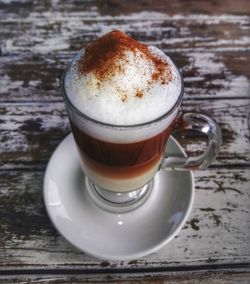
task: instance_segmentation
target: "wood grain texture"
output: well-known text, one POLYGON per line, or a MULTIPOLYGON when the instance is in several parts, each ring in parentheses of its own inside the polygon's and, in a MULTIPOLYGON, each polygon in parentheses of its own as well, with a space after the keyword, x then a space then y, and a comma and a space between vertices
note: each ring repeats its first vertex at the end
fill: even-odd
POLYGON ((196 188, 196 194, 192 212, 184 227, 171 243, 156 253, 140 259, 125 262, 113 261, 115 262, 100 261, 76 250, 55 231, 45 211, 42 196, 43 171, 32 172, 28 171, 0 171, 0 217, 0 271, 8 269, 69 268, 91 269, 140 268, 168 267, 236 263, 244 263, 250 260, 250 248, 249 244, 250 234, 250 222, 249 218, 250 208, 250 169, 232 170, 218 169, 196 172, 195 176, 196 188))
POLYGON ((156 45, 168 52, 179 50, 183 52, 196 49, 196 51, 219 50, 219 51, 232 50, 240 51, 249 49, 249 36, 250 13, 246 0, 238 5, 231 0, 226 4, 219 1, 187 1, 183 2, 177 1, 151 1, 147 0, 138 2, 130 1, 104 1, 83 1, 79 2, 67 1, 61 6, 55 1, 46 2, 46 6, 39 1, 27 1, 2 3, 0 7, 2 12, 0 22, 2 27, 0 35, 1 45, 1 53, 5 54, 25 52, 40 53, 54 53, 74 51, 79 49, 90 40, 112 29, 120 29, 149 44, 156 45))
MULTIPOLYGON (((249 62, 250 58, 250 6, 248 0, 206 1, 152 0, 126 1, 75 0, 61 1, 2 0, 0 4, 0 211, 0 283, 66 283, 99 282, 132 283, 136 281, 147 283, 156 282, 165 283, 249 283, 250 237, 250 82, 249 62), (59 80, 66 65, 75 53, 89 41, 113 29, 120 29, 148 44, 157 46, 170 55, 183 73, 185 86, 183 110, 206 113, 217 121, 222 127, 223 145, 218 159, 209 170, 195 173, 196 193, 193 211, 185 225, 170 245, 151 255, 141 259, 124 262, 110 262, 98 260, 76 250, 59 235, 52 226, 43 206, 42 191, 44 169, 54 149, 70 130, 65 108, 59 91, 59 80)), ((204 149, 205 143, 197 134, 175 134, 189 153, 196 153, 204 149), (190 141, 198 142, 195 147, 190 141)))
POLYGON ((192 50, 201 51, 225 51, 229 50, 242 51, 249 51, 249 33, 250 17, 238 15, 216 15, 218 16, 204 14, 196 15, 185 15, 181 14, 171 15, 167 14, 167 9, 163 9, 162 12, 144 11, 115 16, 101 15, 98 10, 80 10, 77 12, 54 12, 50 11, 44 12, 31 12, 25 18, 18 15, 9 15, 6 19, 2 18, 0 21, 2 27, 0 35, 2 55, 12 54, 16 54, 20 52, 27 52, 48 54, 49 53, 63 53, 78 50, 88 42, 108 31, 115 29, 120 29, 127 33, 148 44, 155 45, 168 52, 179 51, 183 52, 192 50))
POLYGON ((174 284, 178 283, 185 284, 203 284, 207 283, 220 284, 234 284, 232 283, 248 284, 250 277, 250 273, 241 271, 223 271, 217 272, 211 271, 207 272, 201 271, 203 272, 175 273, 142 273, 144 274, 135 273, 131 274, 127 273, 119 274, 115 273, 111 273, 91 275, 86 274, 80 275, 28 275, 4 276, 0 277, 0 283, 6 284, 9 283, 47 283, 53 284, 58 283, 62 284, 91 283, 101 283, 105 282, 112 283, 116 283, 131 284, 135 283, 150 284, 148 283, 174 284))
POLYGON ((123 14, 128 14, 143 11, 156 11, 160 12, 164 11, 169 13, 171 15, 182 13, 186 15, 204 13, 210 15, 232 14, 241 15, 250 15, 250 10, 248 0, 241 0, 237 2, 233 0, 215 1, 199 0, 201 1, 191 0, 180 1, 178 0, 137 0, 136 2, 133 0, 128 0, 125 2, 117 0, 110 0, 106 1, 100 0, 91 0, 79 1, 71 0, 63 1, 59 6, 58 1, 21 0, 23 1, 9 0, 0 2, 0 11, 2 11, 2 16, 7 17, 14 15, 17 17, 25 17, 32 12, 45 12, 49 11, 54 12, 62 12, 66 13, 73 12, 97 10, 100 14, 113 16, 123 14))

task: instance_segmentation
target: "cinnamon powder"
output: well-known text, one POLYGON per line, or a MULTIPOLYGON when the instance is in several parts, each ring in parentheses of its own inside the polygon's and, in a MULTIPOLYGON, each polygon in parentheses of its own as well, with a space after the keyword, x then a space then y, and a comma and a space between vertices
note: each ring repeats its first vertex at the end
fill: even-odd
POLYGON ((136 94, 135 96, 139 98, 142 98, 144 94, 143 93, 141 90, 137 89, 136 94))
MULTIPOLYGON (((78 70, 80 74, 94 73, 94 74, 99 81, 103 81, 113 76, 117 73, 124 73, 126 64, 126 52, 129 51, 135 53, 139 51, 144 55, 146 59, 152 62, 155 71, 152 73, 150 84, 157 81, 166 84, 172 80, 172 74, 170 66, 164 61, 151 52, 150 51, 147 46, 133 39, 133 38, 118 30, 115 30, 88 44, 85 50, 85 54, 78 62, 78 70)), ((137 92, 136 96, 142 97, 143 94, 137 92)))

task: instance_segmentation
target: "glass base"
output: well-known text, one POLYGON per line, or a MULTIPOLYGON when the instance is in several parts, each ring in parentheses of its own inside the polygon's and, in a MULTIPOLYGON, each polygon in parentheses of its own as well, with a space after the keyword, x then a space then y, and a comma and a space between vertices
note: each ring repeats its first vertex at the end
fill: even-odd
POLYGON ((104 189, 97 186, 90 180, 86 177, 85 181, 87 190, 90 196, 95 203, 101 208, 111 212, 121 213, 126 212, 132 211, 140 206, 146 201, 150 194, 153 187, 153 179, 147 184, 140 188, 133 191, 125 192, 119 192, 109 191, 104 189))

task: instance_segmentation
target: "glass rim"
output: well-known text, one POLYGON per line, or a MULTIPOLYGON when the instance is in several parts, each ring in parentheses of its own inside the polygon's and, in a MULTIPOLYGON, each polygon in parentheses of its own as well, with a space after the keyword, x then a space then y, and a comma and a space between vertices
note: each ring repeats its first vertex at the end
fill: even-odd
POLYGON ((181 88, 180 93, 176 102, 173 106, 172 108, 162 115, 152 120, 145 122, 136 124, 128 125, 119 125, 103 122, 90 117, 83 113, 76 107, 74 105, 70 100, 67 94, 65 87, 65 78, 68 70, 73 60, 70 63, 66 69, 63 73, 63 74, 60 81, 60 88, 62 92, 65 103, 68 108, 76 113, 81 117, 86 120, 91 121, 91 122, 105 127, 112 128, 126 129, 143 127, 149 125, 154 124, 164 119, 170 115, 177 109, 181 102, 184 94, 184 86, 183 77, 179 69, 170 57, 179 74, 181 81, 181 88))

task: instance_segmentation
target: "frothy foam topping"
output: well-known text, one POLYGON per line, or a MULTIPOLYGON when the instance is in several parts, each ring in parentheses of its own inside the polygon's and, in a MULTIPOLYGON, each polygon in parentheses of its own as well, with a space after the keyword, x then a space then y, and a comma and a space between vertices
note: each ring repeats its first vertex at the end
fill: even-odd
POLYGON ((68 96, 73 105, 83 113, 88 116, 99 121, 116 125, 129 125, 138 124, 154 120, 169 111, 175 104, 181 92, 181 79, 178 71, 170 58, 161 51, 155 47, 145 45, 133 39, 120 31, 113 31, 91 43, 84 49, 80 50, 71 63, 65 77, 65 88, 68 96))

